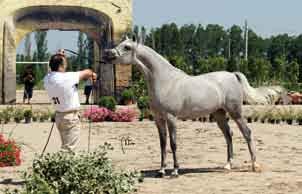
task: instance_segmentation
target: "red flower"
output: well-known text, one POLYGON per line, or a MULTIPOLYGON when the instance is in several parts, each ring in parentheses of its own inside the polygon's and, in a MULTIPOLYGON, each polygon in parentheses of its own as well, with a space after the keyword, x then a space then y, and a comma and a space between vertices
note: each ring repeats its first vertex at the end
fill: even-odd
POLYGON ((19 148, 14 140, 6 140, 3 135, 4 134, 0 134, 0 167, 12 166, 21 164, 20 152, 20 148, 19 148))

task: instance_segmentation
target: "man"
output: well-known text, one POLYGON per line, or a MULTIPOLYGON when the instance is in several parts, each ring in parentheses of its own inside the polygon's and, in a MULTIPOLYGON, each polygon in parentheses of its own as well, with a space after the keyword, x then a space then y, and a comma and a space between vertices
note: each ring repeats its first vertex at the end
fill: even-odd
POLYGON ((26 99, 28 100, 28 104, 30 104, 31 97, 32 99, 34 85, 35 77, 33 73, 32 67, 30 66, 28 66, 25 71, 24 76, 23 74, 24 89, 23 104, 25 103, 26 99))
POLYGON ((54 105, 56 111, 56 115, 55 119, 58 130, 59 130, 62 142, 62 149, 66 151, 74 151, 77 146, 79 142, 80 134, 80 121, 79 117, 80 103, 78 91, 78 85, 80 80, 84 80, 91 79, 93 82, 97 76, 94 72, 89 69, 77 72, 66 72, 67 65, 67 61, 65 56, 64 51, 60 50, 58 53, 52 56, 49 62, 51 72, 46 75, 44 79, 44 86, 47 91, 49 97, 54 105))

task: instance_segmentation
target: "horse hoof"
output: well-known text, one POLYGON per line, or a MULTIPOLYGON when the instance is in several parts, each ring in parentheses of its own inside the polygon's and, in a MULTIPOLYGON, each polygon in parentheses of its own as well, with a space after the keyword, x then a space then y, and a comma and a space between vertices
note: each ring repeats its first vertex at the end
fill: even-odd
POLYGON ((171 174, 171 178, 177 178, 179 176, 178 171, 179 170, 174 170, 171 174))
POLYGON ((261 165, 257 164, 259 163, 254 163, 252 166, 253 173, 254 172, 259 172, 257 173, 262 172, 262 168, 261 165))
POLYGON ((225 169, 223 170, 227 170, 230 171, 232 168, 230 163, 228 163, 223 167, 225 169))

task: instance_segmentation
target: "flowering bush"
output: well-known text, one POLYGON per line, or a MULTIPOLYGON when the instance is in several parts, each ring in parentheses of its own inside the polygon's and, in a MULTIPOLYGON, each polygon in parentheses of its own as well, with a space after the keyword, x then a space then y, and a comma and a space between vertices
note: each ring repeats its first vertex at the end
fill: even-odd
POLYGON ((111 111, 106 108, 94 106, 91 107, 86 109, 83 114, 84 118, 86 118, 90 120, 90 118, 92 122, 101 122, 107 120, 109 117, 110 119, 111 111))
POLYGON ((84 111, 83 116, 84 118, 91 119, 92 122, 114 121, 117 122, 129 122, 133 121, 136 117, 136 113, 133 109, 127 108, 123 108, 119 109, 114 112, 113 112, 106 108, 94 106, 89 108, 88 108, 84 111))
POLYGON ((127 108, 122 108, 120 109, 119 109, 112 113, 111 117, 112 121, 119 122, 132 122, 136 117, 136 113, 133 109, 127 108))
POLYGON ((13 166, 17 166, 21 164, 20 153, 20 148, 17 146, 15 141, 11 140, 6 140, 3 135, 4 134, 0 134, 0 167, 13 166))

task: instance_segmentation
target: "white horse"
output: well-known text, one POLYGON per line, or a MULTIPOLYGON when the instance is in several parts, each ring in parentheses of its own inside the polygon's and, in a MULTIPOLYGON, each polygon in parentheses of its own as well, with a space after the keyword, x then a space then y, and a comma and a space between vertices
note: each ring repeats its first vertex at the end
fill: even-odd
POLYGON ((178 176, 179 165, 177 160, 176 127, 176 118, 197 118, 205 115, 212 114, 216 120, 225 137, 227 144, 227 160, 226 169, 231 169, 233 156, 232 133, 227 121, 226 113, 228 113, 237 124, 244 137, 247 142, 252 162, 252 167, 254 171, 260 168, 256 161, 255 146, 251 130, 248 127, 242 116, 242 108, 243 98, 245 91, 242 85, 242 81, 240 77, 237 73, 221 72, 217 72, 205 74, 198 76, 191 76, 176 68, 170 64, 167 60, 150 48, 132 40, 127 39, 114 48, 106 50, 104 58, 109 62, 115 64, 133 64, 137 66, 143 74, 146 81, 150 98, 150 105, 155 117, 155 123, 158 129, 160 139, 161 155, 161 168, 159 172, 160 177, 165 175, 166 159, 167 128, 170 136, 170 145, 172 150, 174 163, 174 169, 171 176, 178 176))

